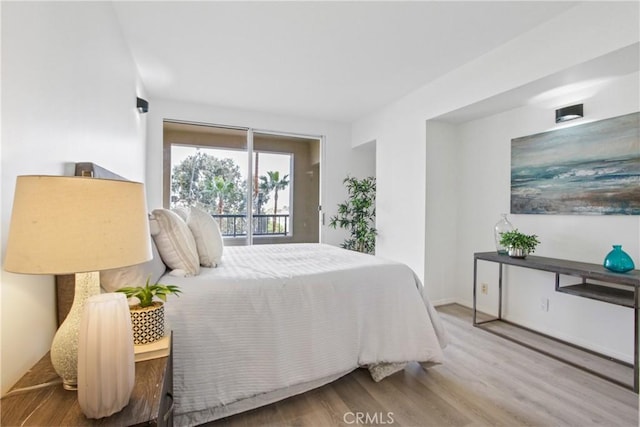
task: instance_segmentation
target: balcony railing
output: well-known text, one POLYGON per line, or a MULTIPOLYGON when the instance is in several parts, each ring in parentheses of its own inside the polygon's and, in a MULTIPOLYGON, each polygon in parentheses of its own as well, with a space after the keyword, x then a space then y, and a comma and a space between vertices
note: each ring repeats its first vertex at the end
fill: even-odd
MULTIPOLYGON (((289 232, 289 214, 253 214, 253 227, 252 231, 254 236, 287 236, 289 232)), ((217 220, 223 237, 239 237, 247 235, 247 218, 245 214, 213 214, 212 217, 217 220)))

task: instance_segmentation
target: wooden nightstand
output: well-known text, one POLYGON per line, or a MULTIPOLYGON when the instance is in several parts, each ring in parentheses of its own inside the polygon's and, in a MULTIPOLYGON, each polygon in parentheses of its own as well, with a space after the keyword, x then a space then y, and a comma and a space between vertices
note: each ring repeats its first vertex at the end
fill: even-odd
MULTIPOLYGON (((46 387, 5 396, 1 401, 1 426, 49 426, 62 425, 66 426, 105 425, 132 426, 173 426, 173 378, 172 351, 169 356, 135 363, 135 385, 128 405, 121 411, 109 417, 96 420, 86 418, 79 406, 76 392, 64 390, 61 384, 52 385, 46 387)), ((51 364, 48 352, 35 366, 20 379, 13 389, 18 389, 52 381, 58 378, 51 364)))

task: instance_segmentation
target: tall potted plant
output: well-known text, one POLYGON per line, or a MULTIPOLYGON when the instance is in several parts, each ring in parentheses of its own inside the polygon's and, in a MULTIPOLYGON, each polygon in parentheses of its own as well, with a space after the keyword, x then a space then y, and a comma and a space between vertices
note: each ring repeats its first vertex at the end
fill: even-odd
POLYGON ((349 231, 349 237, 343 242, 342 247, 351 250, 372 254, 375 252, 375 240, 377 233, 375 226, 375 218, 376 210, 375 206, 376 190, 376 181, 374 177, 368 177, 360 180, 353 177, 347 176, 343 181, 347 189, 348 195, 348 200, 338 205, 338 214, 330 218, 329 226, 335 229, 339 227, 349 231))
POLYGON ((150 277, 148 277, 145 286, 131 287, 122 287, 115 292, 120 292, 125 294, 128 299, 134 297, 139 300, 138 304, 129 306, 133 330, 134 344, 147 344, 158 340, 164 336, 164 304, 169 294, 173 294, 178 295, 181 291, 178 286, 170 285, 154 284, 150 284, 150 277), (158 297, 161 301, 154 300, 154 297, 158 297))

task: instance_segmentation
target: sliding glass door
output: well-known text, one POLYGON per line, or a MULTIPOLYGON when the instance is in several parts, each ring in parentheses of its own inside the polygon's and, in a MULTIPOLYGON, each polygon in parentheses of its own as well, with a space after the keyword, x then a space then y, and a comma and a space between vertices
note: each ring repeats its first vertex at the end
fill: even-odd
POLYGON ((249 243, 247 211, 247 184, 249 180, 247 136, 247 130, 170 122, 164 122, 164 206, 172 209, 197 205, 213 216, 217 220, 227 244, 238 245, 245 245, 249 243))
POLYGON ((259 227, 254 231, 253 244, 319 242, 320 221, 319 217, 320 193, 320 143, 319 139, 254 131, 253 136, 254 222, 259 227))
POLYGON ((319 242, 320 139, 260 132, 244 129, 165 121, 164 126, 164 203, 166 207, 175 208, 197 205, 204 209, 218 221, 227 245, 306 242, 319 242))

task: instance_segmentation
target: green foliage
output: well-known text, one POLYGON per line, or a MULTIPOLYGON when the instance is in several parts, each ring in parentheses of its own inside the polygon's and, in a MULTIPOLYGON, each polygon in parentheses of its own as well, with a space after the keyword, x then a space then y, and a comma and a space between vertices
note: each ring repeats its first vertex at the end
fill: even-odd
MULTIPOLYGON (((285 189, 289 184, 288 175, 284 175, 281 180, 279 171, 268 171, 266 176, 260 176, 260 190, 264 192, 268 196, 272 191, 274 194, 274 215, 277 214, 278 198, 278 192, 285 189)), ((275 231, 276 227, 276 219, 274 216, 272 224, 272 227, 275 231)))
POLYGON ((536 247, 540 242, 535 234, 533 235, 528 235, 521 233, 517 229, 501 233, 500 244, 507 248, 519 248, 524 250, 529 253, 533 253, 536 247))
POLYGON ((227 182, 223 177, 219 176, 215 176, 211 190, 211 194, 215 200, 217 198, 217 214, 223 214, 224 212, 225 200, 232 200, 236 189, 236 185, 232 182, 227 182))
POLYGON ((242 178, 239 166, 231 159, 220 159, 197 150, 195 155, 188 156, 179 164, 174 166, 172 171, 171 188, 171 207, 200 205, 207 211, 211 213, 235 213, 245 211, 246 182, 242 178))
POLYGON ((335 229, 338 227, 348 230, 350 234, 348 238, 343 242, 342 247, 348 249, 371 254, 375 253, 375 238, 377 234, 375 227, 375 213, 376 182, 374 177, 369 177, 359 180, 356 178, 347 176, 343 181, 348 193, 348 200, 338 205, 338 214, 330 218, 329 226, 335 229))
POLYGON ((284 175, 281 180, 279 171, 268 171, 266 176, 260 176, 260 184, 259 189, 264 192, 268 196, 272 191, 274 194, 274 214, 277 214, 278 194, 279 190, 284 190, 289 184, 288 175, 284 175))
MULTIPOLYGON (((256 188, 258 190, 256 195, 253 200, 254 204, 254 212, 259 214, 263 213, 262 210, 262 206, 267 204, 269 201, 271 196, 270 194, 271 190, 268 185, 268 184, 263 181, 261 181, 256 188)), ((261 179, 258 176, 257 179, 261 179)))
POLYGON ((133 287, 123 287, 115 291, 123 293, 129 298, 134 297, 138 298, 140 307, 144 308, 152 305, 154 297, 157 297, 166 303, 167 295, 172 294, 178 295, 181 291, 178 286, 172 285, 163 285, 158 283, 151 285, 150 282, 150 277, 148 277, 145 286, 133 287))

